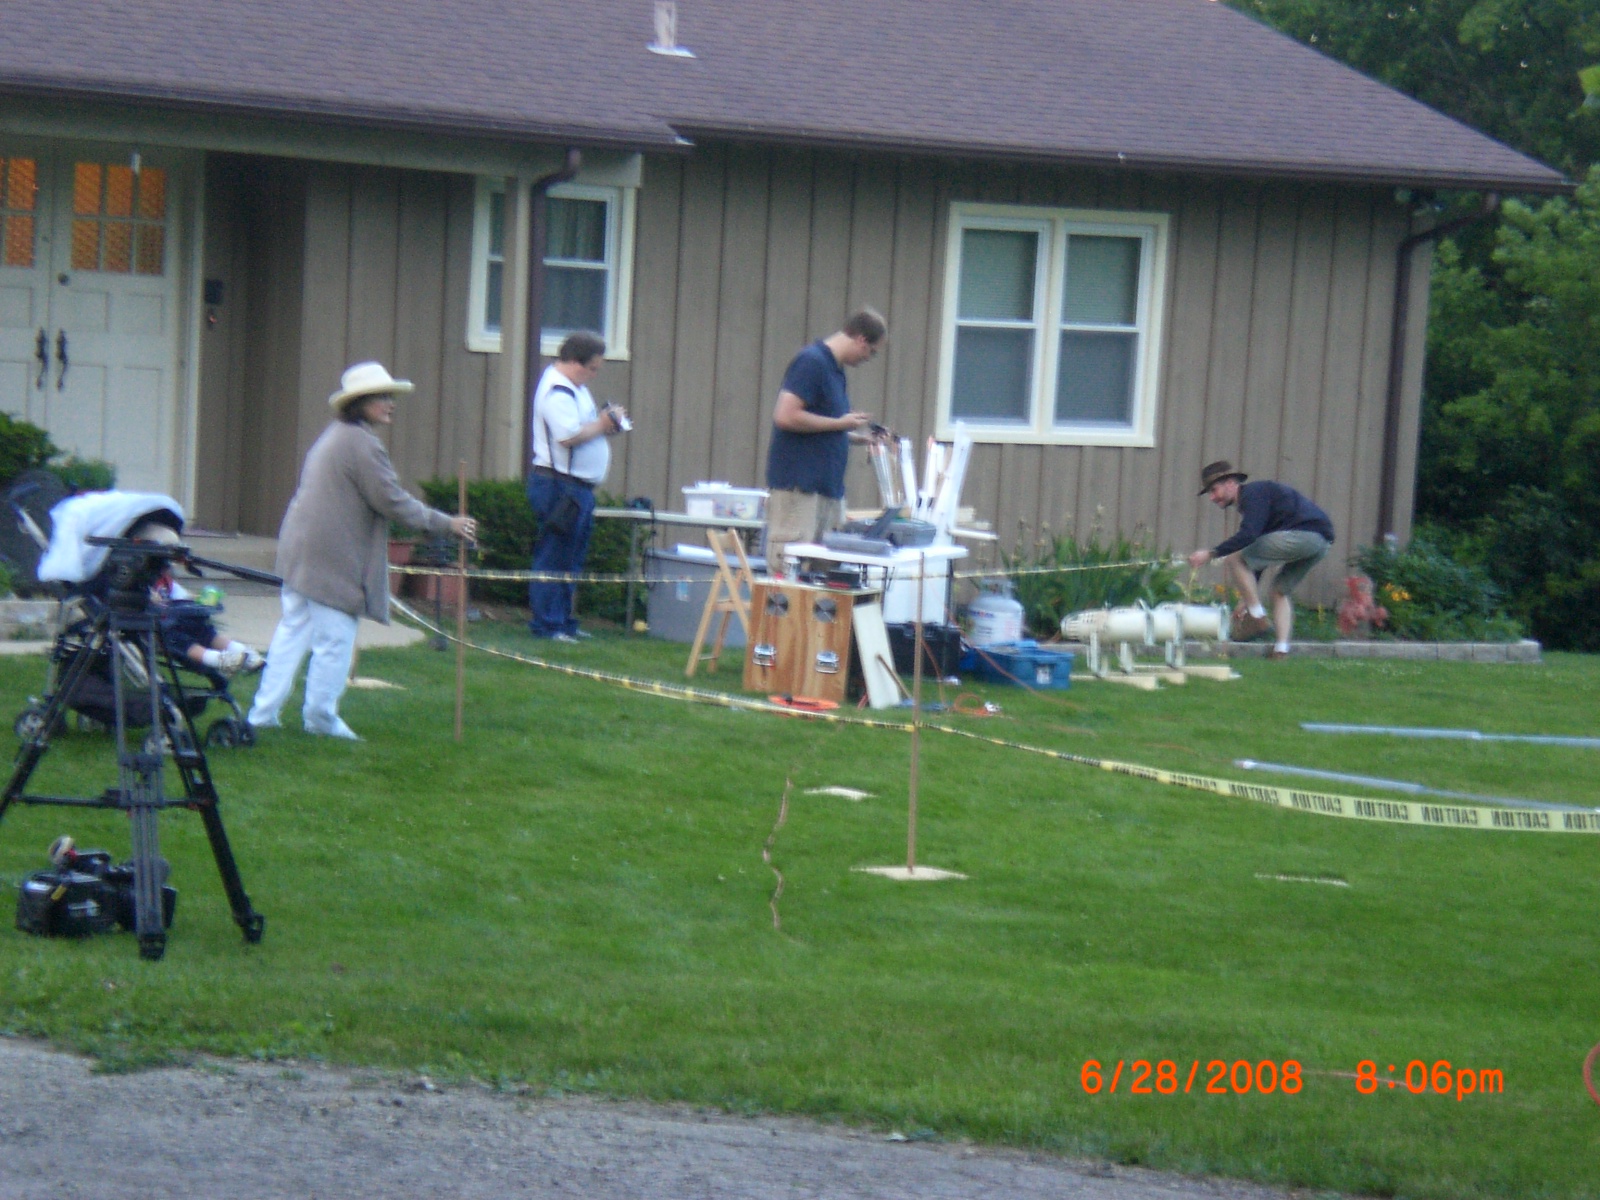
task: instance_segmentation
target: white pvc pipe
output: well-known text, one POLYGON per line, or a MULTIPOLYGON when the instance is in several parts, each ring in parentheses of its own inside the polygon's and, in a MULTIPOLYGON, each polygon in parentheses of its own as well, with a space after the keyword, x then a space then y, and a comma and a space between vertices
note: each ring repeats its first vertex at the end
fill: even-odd
POLYGON ((1183 625, 1186 636, 1216 640, 1225 640, 1228 615, 1227 607, 1219 605, 1206 605, 1186 604, 1181 606, 1183 625))
POLYGON ((1406 737, 1448 739, 1479 741, 1503 741, 1591 748, 1600 748, 1600 738, 1545 735, 1487 734, 1472 730, 1333 724, 1302 722, 1301 729, 1311 732, 1373 734, 1406 737))
POLYGON ((1180 612, 1174 608, 1161 606, 1150 612, 1150 635, 1157 642, 1176 642, 1184 636, 1186 629, 1180 612))
POLYGON ((1431 788, 1418 783, 1262 762, 1248 759, 1235 760, 1234 765, 1246 770, 1262 770, 1284 774, 1309 777, 1376 788, 1392 790, 1414 795, 1428 795, 1515 807, 1566 812, 1595 812, 1600 810, 1573 805, 1543 802, 1524 799, 1484 795, 1431 788))
POLYGON ((1107 641, 1153 643, 1149 609, 1135 607, 1120 607, 1110 609, 1100 630, 1101 637, 1107 641))

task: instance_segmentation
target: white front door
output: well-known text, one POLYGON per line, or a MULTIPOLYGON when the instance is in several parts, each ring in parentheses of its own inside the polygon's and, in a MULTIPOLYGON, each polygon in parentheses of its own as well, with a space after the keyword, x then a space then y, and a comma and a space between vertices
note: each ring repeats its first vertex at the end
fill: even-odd
POLYGON ((120 489, 177 493, 181 484, 176 433, 179 334, 176 175, 173 162, 154 155, 98 146, 0 147, 0 220, 0 407, 46 429, 55 445, 78 458, 104 459, 115 465, 120 489))

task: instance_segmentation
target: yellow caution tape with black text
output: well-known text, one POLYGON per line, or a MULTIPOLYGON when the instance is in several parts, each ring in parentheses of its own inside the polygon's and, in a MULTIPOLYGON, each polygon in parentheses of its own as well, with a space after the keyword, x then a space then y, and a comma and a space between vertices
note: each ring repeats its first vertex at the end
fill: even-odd
MULTIPOLYGON (((1485 831, 1600 834, 1600 810, 1531 810, 1367 798, 1229 780, 1054 750, 936 723, 922 723, 921 728, 1166 785, 1181 787, 1316 815, 1392 824, 1485 831)), ((868 718, 840 711, 816 711, 784 707, 763 698, 746 697, 560 663, 468 642, 464 644, 486 654, 659 697, 821 721, 908 732, 914 727, 911 722, 868 718)), ((400 601, 391 601, 399 612, 431 632, 455 640, 448 631, 439 629, 400 601)))

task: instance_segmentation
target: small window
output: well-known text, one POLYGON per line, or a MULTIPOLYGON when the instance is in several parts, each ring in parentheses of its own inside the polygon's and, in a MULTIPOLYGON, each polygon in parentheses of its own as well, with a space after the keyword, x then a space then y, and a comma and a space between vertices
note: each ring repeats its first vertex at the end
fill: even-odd
MULTIPOLYGON (((541 312, 543 353, 553 354, 564 337, 575 330, 594 330, 607 340, 607 358, 627 358, 627 309, 630 287, 634 200, 633 189, 568 183, 551 189, 547 199, 546 250, 544 262, 545 295, 541 312)), ((506 277, 506 197, 503 180, 479 179, 475 225, 468 338, 468 349, 490 352, 500 351, 506 277)))
POLYGON ((149 167, 136 172, 130 166, 81 161, 74 164, 70 257, 73 270, 159 276, 164 273, 167 202, 165 170, 149 167))
POLYGON ((941 366, 940 427, 946 437, 955 422, 963 422, 977 441, 1153 446, 1167 221, 1165 214, 1108 213, 960 204, 953 206, 947 260, 946 332, 941 366))
POLYGON ((0 158, 0 267, 34 268, 36 253, 36 217, 38 186, 36 160, 29 158, 0 158))

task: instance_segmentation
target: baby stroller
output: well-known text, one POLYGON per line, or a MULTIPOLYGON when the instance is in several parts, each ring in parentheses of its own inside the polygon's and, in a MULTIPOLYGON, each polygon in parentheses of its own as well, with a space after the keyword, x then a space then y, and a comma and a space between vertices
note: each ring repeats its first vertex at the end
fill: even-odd
MULTIPOLYGON (((183 511, 173 498, 157 494, 101 492, 66 498, 41 511, 50 489, 42 481, 19 479, 5 497, 17 529, 42 547, 34 560, 11 544, 5 547, 13 567, 32 570, 31 588, 58 598, 57 637, 50 651, 44 695, 31 698, 12 726, 19 739, 26 740, 37 734, 68 666, 84 649, 96 620, 107 605, 110 582, 103 573, 108 551, 87 542, 88 537, 130 537, 176 545, 184 523, 183 511)), ((229 689, 229 677, 223 670, 191 660, 185 652, 191 643, 206 644, 216 636, 211 620, 222 608, 195 603, 174 581, 166 580, 150 599, 159 616, 164 657, 174 668, 159 690, 160 702, 181 712, 192 729, 213 702, 227 706, 227 714, 212 722, 203 736, 206 747, 253 746, 255 733, 229 689)), ((103 644, 66 703, 77 715, 80 728, 113 726, 116 721, 114 671, 124 672, 123 717, 126 728, 144 728, 154 724, 145 661, 120 643, 103 644)), ((251 650, 252 667, 261 661, 251 650)))

